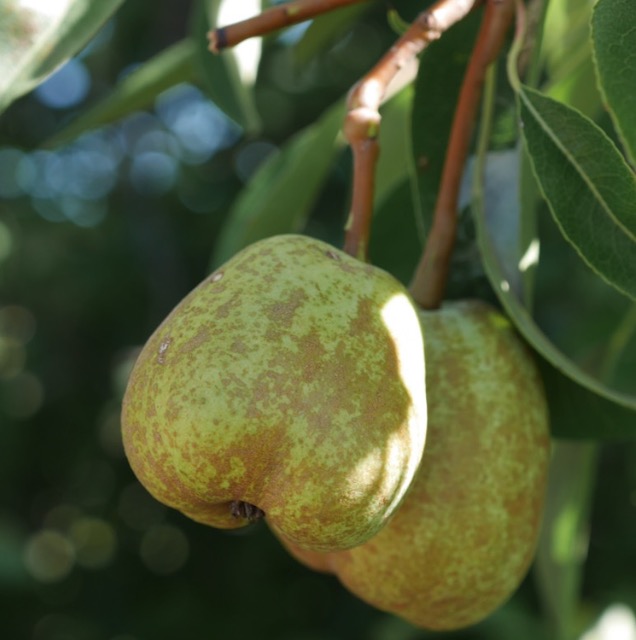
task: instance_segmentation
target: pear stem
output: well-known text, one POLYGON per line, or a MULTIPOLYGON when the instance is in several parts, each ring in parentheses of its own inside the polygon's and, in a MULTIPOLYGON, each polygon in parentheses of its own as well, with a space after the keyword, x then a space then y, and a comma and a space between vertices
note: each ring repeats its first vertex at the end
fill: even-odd
POLYGON ((433 216, 433 222, 420 260, 410 285, 410 292, 416 302, 424 309, 438 309, 443 300, 457 233, 458 201, 461 181, 471 141, 487 70, 500 53, 515 10, 515 0, 488 0, 477 40, 464 77, 452 125, 439 191, 433 216))
POLYGON ((266 10, 255 16, 233 24, 211 30, 208 34, 210 52, 217 53, 224 49, 235 46, 243 41, 252 37, 265 35, 281 29, 310 19, 321 14, 329 12, 349 5, 358 4, 369 0, 296 0, 266 10))
POLYGON ((375 168, 379 151, 377 139, 381 119, 379 109, 389 84, 402 68, 426 48, 429 43, 437 39, 450 27, 465 17, 481 0, 439 0, 433 6, 421 13, 397 41, 368 74, 361 79, 350 91, 347 104, 348 111, 344 126, 344 134, 352 149, 354 167, 351 209, 345 230, 344 252, 362 260, 367 260, 371 223, 373 212, 375 168))

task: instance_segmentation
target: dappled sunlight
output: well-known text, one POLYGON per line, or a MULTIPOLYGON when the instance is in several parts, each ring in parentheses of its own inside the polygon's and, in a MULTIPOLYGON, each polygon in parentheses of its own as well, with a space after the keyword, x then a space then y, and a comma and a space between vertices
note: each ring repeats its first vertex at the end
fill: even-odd
POLYGON ((384 324, 388 329, 390 335, 400 336, 400 342, 396 343, 398 363, 398 368, 403 379, 413 380, 416 384, 421 382, 421 389, 424 389, 425 373, 423 354, 424 345, 418 317, 413 304, 405 294, 395 294, 384 304, 381 310, 381 316, 384 324))
POLYGON ((632 609, 627 605, 620 603, 615 603, 606 609, 593 627, 582 635, 580 640, 636 640, 636 617, 632 609))
MULTIPOLYGON (((149 197, 160 197, 180 186, 181 167, 201 165, 211 160, 216 153, 234 144, 241 134, 240 129, 194 86, 184 83, 161 94, 156 101, 154 112, 138 112, 116 124, 86 133, 67 146, 52 151, 39 149, 29 152, 9 147, 0 148, 0 197, 11 199, 30 198, 33 209, 44 220, 55 223, 70 222, 80 227, 89 228, 98 226, 109 214, 109 198, 124 174, 137 194, 149 197)), ((67 108, 83 98, 91 81, 88 74, 80 87, 73 88, 69 73, 76 69, 86 70, 78 60, 71 61, 39 87, 35 94, 44 105, 54 108, 67 108)), ((262 158, 251 143, 236 160, 246 175, 251 174, 262 158)), ((10 234, 0 228, 0 263, 10 248, 10 234)))
MULTIPOLYGON (((389 335, 394 336, 394 343, 397 371, 411 400, 410 413, 406 418, 411 452, 423 452, 426 436, 427 414, 424 348, 421 325, 412 301, 402 292, 390 297, 383 305, 380 313, 389 335)), ((414 477, 421 459, 420 455, 404 456, 404 433, 394 432, 388 435, 384 451, 384 459, 380 461, 384 482, 388 481, 393 486, 405 485, 398 480, 414 477)), ((408 484, 402 493, 394 496, 394 502, 398 504, 406 491, 408 484)), ((357 466, 364 469, 364 460, 357 466)), ((370 452, 370 456, 377 456, 377 452, 370 452)))
POLYGON ((629 167, 635 147, 624 80, 630 68, 625 0, 562 1, 529 19, 526 39, 515 28, 515 2, 374 3, 361 0, 222 0, 147 4, 110 0, 0 0, 0 557, 0 640, 145 640, 177 637, 411 640, 415 637, 518 640, 636 640, 636 446, 633 404, 636 381, 636 306, 627 294, 630 251, 613 251, 624 239, 634 193, 629 167), (444 201, 457 200, 454 244, 437 281, 444 299, 427 305, 418 281, 436 215, 444 201), (463 324, 470 308, 489 303, 482 321, 463 324), (525 60, 540 87, 516 77, 525 60), (574 455, 555 456, 574 437, 574 455), (578 233, 565 238, 566 222, 578 233))
POLYGON ((537 266, 539 262, 540 252, 540 242, 538 238, 534 238, 529 244, 524 254, 520 260, 518 266, 520 271, 524 272, 533 267, 537 266))
MULTIPOLYGON (((233 55, 237 62, 240 77, 244 84, 251 85, 255 82, 262 49, 262 40, 258 38, 253 38, 240 43, 225 55, 233 55)), ((221 27, 253 16, 261 11, 261 3, 257 0, 242 0, 238 3, 234 0, 223 0, 219 9, 217 24, 221 27)))
POLYGON ((73 2, 73 0, 15 0, 16 4, 18 8, 28 10, 51 19, 60 17, 64 15, 73 2))
MULTIPOLYGON (((405 479, 412 478, 418 468, 419 458, 405 455, 404 434, 394 432, 387 435, 386 441, 381 449, 377 447, 369 451, 365 456, 354 463, 348 475, 349 487, 357 496, 362 497, 376 494, 386 499, 387 512, 391 513, 404 497, 410 485, 405 479), (400 489, 391 495, 384 490, 377 490, 381 487, 385 488, 394 487, 400 489)), ((421 443, 413 442, 414 452, 421 443)))
MULTIPOLYGON (((393 341, 396 350, 397 366, 402 380, 408 381, 407 389, 415 405, 425 413, 426 409, 424 343, 423 344, 421 325, 413 304, 405 294, 395 294, 384 304, 381 310, 381 316, 384 324, 387 328, 389 335, 400 337, 399 341, 393 341)), ((425 436, 423 432, 422 443, 425 436)))

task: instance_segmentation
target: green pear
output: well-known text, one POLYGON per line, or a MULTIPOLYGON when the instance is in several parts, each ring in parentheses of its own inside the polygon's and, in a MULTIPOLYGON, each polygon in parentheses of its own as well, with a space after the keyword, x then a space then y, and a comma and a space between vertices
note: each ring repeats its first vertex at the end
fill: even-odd
POLYGON ((299 560, 317 570, 335 573, 349 590, 375 607, 396 614, 417 626, 435 630, 452 630, 479 622, 505 602, 521 583, 533 558, 541 520, 550 451, 547 410, 543 387, 530 353, 517 336, 507 319, 491 307, 479 301, 463 301, 447 304, 439 311, 421 311, 425 337, 427 394, 429 415, 427 443, 419 472, 401 506, 384 529, 370 541, 351 550, 326 554, 303 551, 282 540, 299 560))
POLYGON ((272 528, 301 548, 326 551, 345 549, 367 541, 383 527, 404 496, 419 466, 426 435, 425 371, 419 313, 402 285, 388 274, 315 239, 297 235, 281 235, 250 245, 209 276, 172 311, 143 347, 130 377, 123 403, 122 428, 126 454, 138 479, 157 499, 197 521, 219 528, 238 528, 263 515, 272 528))

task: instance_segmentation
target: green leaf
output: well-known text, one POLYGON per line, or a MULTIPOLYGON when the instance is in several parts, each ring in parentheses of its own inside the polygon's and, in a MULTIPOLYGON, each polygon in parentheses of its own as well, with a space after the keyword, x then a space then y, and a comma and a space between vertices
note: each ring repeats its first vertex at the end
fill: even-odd
POLYGON ((125 77, 106 98, 86 111, 68 126, 48 141, 47 146, 52 147, 66 143, 87 131, 116 121, 133 112, 151 105, 160 93, 183 82, 194 80, 194 67, 195 43, 189 37, 166 49, 125 77))
POLYGON ((368 4, 358 4, 332 11, 322 15, 314 19, 301 38, 294 46, 293 53, 296 63, 300 66, 305 66, 313 59, 343 35, 361 15, 365 11, 369 8, 368 4))
POLYGON ((329 109, 321 119, 299 132, 280 150, 264 161, 238 198, 221 233, 213 255, 213 265, 223 263, 244 247, 258 240, 272 235, 297 231, 302 227, 310 208, 327 173, 337 150, 336 140, 345 112, 342 100, 329 109))
POLYGON ((632 388, 636 387, 636 303, 632 303, 626 311, 608 341, 608 347, 606 351, 601 371, 603 379, 619 384, 624 381, 632 388))
POLYGON ((589 443, 569 442, 556 442, 553 450, 544 518, 534 568, 540 596, 554 631, 552 638, 567 639, 578 636, 577 622, 584 565, 587 555, 589 532, 589 516, 595 484, 598 454, 598 445, 589 443))
POLYGON ((416 82, 412 116, 412 150, 419 192, 419 198, 416 204, 419 208, 418 215, 423 218, 423 225, 426 229, 430 222, 441 177, 454 111, 449 105, 455 105, 481 18, 480 12, 472 12, 469 16, 455 25, 423 53, 416 82))
MULTIPOLYGON (((520 272, 524 267, 523 262, 503 250, 505 243, 500 241, 498 229, 505 216, 517 217, 518 212, 510 208, 511 196, 502 188, 488 188, 485 178, 491 154, 479 154, 473 191, 473 212, 477 233, 477 238, 486 274, 500 302, 522 335, 538 353, 550 409, 552 431, 555 436, 569 438, 608 438, 636 436, 636 396, 615 390, 585 371, 562 352, 541 329, 522 301, 521 292, 510 285, 520 282, 520 272)), ((516 192, 517 186, 515 179, 509 179, 506 187, 512 193, 516 192)))
MULTIPOLYGON (((491 285, 501 304, 519 331, 537 353, 537 360, 543 375, 550 412, 552 434, 558 437, 571 438, 620 438, 636 436, 636 394, 618 391, 583 369, 564 353, 544 332, 529 311, 523 273, 539 259, 539 237, 529 237, 520 215, 523 210, 518 198, 523 178, 522 150, 518 150, 517 162, 511 159, 504 166, 505 175, 493 189, 491 170, 493 153, 489 152, 494 108, 494 73, 490 72, 487 78, 476 159, 472 182, 472 209, 483 266, 491 285), (524 243, 513 242, 516 252, 505 249, 507 242, 501 242, 500 229, 506 219, 505 228, 517 230, 524 243)), ((516 40, 508 60, 508 74, 511 85, 520 93, 521 85, 516 74, 515 64, 520 40, 516 40)), ((577 258, 576 266, 584 266, 577 258)), ((594 278, 599 285, 601 280, 594 278)), ((560 232, 557 236, 562 241, 560 232)))
POLYGON ((0 114, 13 101, 31 90, 82 48, 103 24, 122 4, 123 0, 74 0, 26 5, 12 0, 0 0, 0 80, 0 114))
POLYGON ((410 178, 405 178, 402 182, 395 186, 391 192, 386 194, 376 211, 374 216, 369 248, 369 257, 371 263, 387 271, 406 285, 412 277, 413 269, 422 251, 422 244, 419 237, 417 224, 413 209, 413 188, 410 178))
POLYGON ((599 85, 613 121, 623 140, 632 163, 636 163, 636 10, 633 0, 599 0, 595 6, 592 17, 592 42, 599 85))
MULTIPOLYGON (((618 440, 636 438, 636 399, 633 395, 619 394, 604 386, 598 387, 598 381, 582 373, 579 368, 572 370, 572 364, 558 352, 555 358, 553 353, 546 351, 551 359, 560 363, 563 368, 557 368, 545 357, 538 358, 538 363, 544 383, 550 412, 551 428, 554 436, 571 439, 618 440)), ((532 330, 520 329, 525 337, 532 341, 532 330)))
POLYGON ((239 125, 249 134, 260 131, 261 123, 254 101, 252 87, 242 81, 234 51, 229 49, 217 54, 212 54, 208 49, 207 33, 215 26, 218 13, 222 0, 212 0, 208 3, 204 0, 196 0, 191 19, 191 31, 196 45, 195 62, 204 83, 204 88, 208 95, 222 111, 239 125))
POLYGON ((544 92, 554 98, 577 109, 590 117, 595 118, 600 112, 602 107, 600 94, 596 85, 592 55, 592 48, 590 34, 590 24, 593 3, 576 0, 552 0, 547 3, 547 13, 544 25, 544 36, 542 46, 532 48, 540 50, 541 58, 545 63, 544 92))
POLYGON ((524 136, 538 182, 554 217, 563 234, 577 250, 585 262, 609 283, 625 294, 636 300, 636 177, 609 138, 593 123, 578 112, 527 87, 522 87, 519 92, 521 118, 524 136))
POLYGON ((411 151, 410 128, 411 109, 413 100, 413 90, 411 86, 407 86, 394 96, 380 108, 381 118, 381 123, 378 140, 380 151, 375 173, 375 205, 380 206, 385 197, 400 183, 409 175, 412 169, 412 156, 411 151))

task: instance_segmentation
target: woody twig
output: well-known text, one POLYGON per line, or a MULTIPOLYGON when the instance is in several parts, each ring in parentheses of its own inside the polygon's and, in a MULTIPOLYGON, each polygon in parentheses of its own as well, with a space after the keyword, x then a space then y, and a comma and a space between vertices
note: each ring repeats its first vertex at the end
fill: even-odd
POLYGON ((435 309, 440 306, 444 296, 457 231, 459 190, 478 110, 487 69, 500 53, 515 10, 515 0, 488 0, 485 12, 473 53, 469 62, 461 89, 453 122, 431 229, 421 258, 410 286, 410 291, 416 302, 424 309, 435 309))
MULTIPOLYGON (((381 119, 379 109, 389 84, 402 67, 473 9, 487 1, 486 12, 463 84, 455 115, 431 231, 410 287, 413 297, 424 308, 433 309, 440 305, 445 289, 457 228, 457 204, 460 181, 469 147, 486 70, 499 53, 514 11, 515 0, 440 0, 421 13, 391 49, 367 75, 353 87, 348 96, 348 110, 343 130, 353 152, 354 168, 352 202, 345 235, 345 251, 363 260, 367 259, 373 205, 375 168, 379 151, 377 139, 381 119)), ((297 0, 270 9, 255 17, 212 31, 208 34, 211 51, 216 52, 235 45, 250 37, 262 35, 330 11, 366 0, 297 0)))
POLYGON ((348 99, 348 111, 344 126, 344 132, 353 152, 354 169, 352 203, 346 230, 344 250, 349 254, 364 260, 367 256, 373 205, 374 177, 376 160, 379 152, 377 138, 380 122, 379 108, 390 82, 404 65, 426 48, 429 43, 437 39, 449 28, 464 17, 476 6, 480 4, 480 0, 440 0, 431 7, 421 13, 389 51, 369 73, 351 89, 348 99))
POLYGON ((369 0, 295 0, 295 1, 271 8, 251 18, 223 27, 208 32, 209 48, 213 53, 217 53, 226 48, 232 47, 249 38, 264 35, 295 24, 308 20, 321 14, 329 12, 349 5, 358 4, 369 0))

